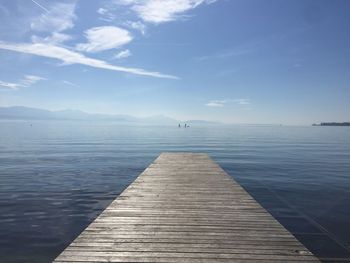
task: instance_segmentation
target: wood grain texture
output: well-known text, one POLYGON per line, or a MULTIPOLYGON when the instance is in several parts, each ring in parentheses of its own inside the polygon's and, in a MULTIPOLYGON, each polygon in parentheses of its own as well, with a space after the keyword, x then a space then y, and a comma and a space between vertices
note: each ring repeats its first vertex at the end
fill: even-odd
POLYGON ((113 201, 97 219, 89 226, 56 258, 55 263, 82 262, 189 262, 193 263, 222 262, 320 262, 299 241, 280 224, 206 154, 198 153, 162 153, 117 199, 113 201))

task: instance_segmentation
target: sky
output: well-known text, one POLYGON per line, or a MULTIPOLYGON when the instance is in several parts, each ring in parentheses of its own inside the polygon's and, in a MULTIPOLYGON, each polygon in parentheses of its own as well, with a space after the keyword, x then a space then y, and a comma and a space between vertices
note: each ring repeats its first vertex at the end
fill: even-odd
POLYGON ((141 117, 155 115, 163 115, 182 120, 197 119, 230 123, 284 124, 308 124, 326 121, 350 121, 350 1, 346 0, 110 0, 93 1, 75 0, 64 1, 42 0, 0 0, 0 106, 24 106, 53 110, 76 109, 91 113, 126 114, 141 117))

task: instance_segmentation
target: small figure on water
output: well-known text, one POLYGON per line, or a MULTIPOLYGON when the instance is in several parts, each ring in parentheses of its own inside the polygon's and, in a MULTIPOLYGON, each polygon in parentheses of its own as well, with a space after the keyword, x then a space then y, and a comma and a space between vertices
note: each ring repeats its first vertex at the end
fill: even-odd
POLYGON ((181 128, 181 124, 179 122, 178 127, 181 128))

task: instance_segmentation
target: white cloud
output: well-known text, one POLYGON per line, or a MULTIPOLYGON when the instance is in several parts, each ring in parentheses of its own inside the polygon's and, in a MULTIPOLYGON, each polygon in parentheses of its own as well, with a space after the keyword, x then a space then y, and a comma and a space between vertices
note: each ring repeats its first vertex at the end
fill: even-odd
POLYGON ((236 99, 232 101, 234 101, 234 102, 240 105, 250 105, 251 104, 250 99, 236 99))
POLYGON ((8 82, 0 81, 0 86, 16 90, 17 89, 21 87, 28 87, 33 85, 37 82, 41 80, 45 80, 45 78, 39 76, 31 75, 25 75, 23 79, 22 79, 17 83, 12 83, 8 82))
POLYGON ((108 11, 108 10, 104 8, 99 8, 97 11, 97 13, 103 15, 109 12, 108 11))
POLYGON ((120 47, 130 42, 133 38, 130 33, 126 30, 118 27, 112 26, 103 26, 99 27, 95 27, 85 31, 85 35, 89 42, 85 43, 77 44, 76 48, 80 51, 93 52, 97 52, 106 50, 120 47))
POLYGON ((3 49, 23 53, 31 54, 43 57, 57 59, 64 62, 66 64, 79 64, 89 66, 91 67, 104 69, 134 74, 161 78, 178 79, 178 77, 170 75, 163 74, 158 72, 147 71, 143 69, 138 68, 134 68, 124 67, 112 65, 102 60, 95 59, 87 57, 80 53, 72 51, 68 49, 50 44, 40 43, 6 43, 0 41, 0 49, 3 49))
POLYGON ((136 4, 141 2, 145 0, 117 0, 114 2, 118 2, 116 3, 123 5, 127 5, 136 4))
POLYGON ((3 87, 13 89, 15 90, 19 88, 19 87, 23 87, 24 86, 19 83, 15 83, 5 82, 0 80, 0 87, 3 87))
POLYGON ((44 38, 34 35, 31 38, 31 40, 35 43, 46 43, 55 44, 62 43, 66 41, 71 40, 72 38, 71 36, 66 34, 55 32, 53 32, 52 35, 49 36, 44 38))
POLYGON ((69 81, 63 80, 62 82, 67 85, 75 87, 81 87, 79 85, 69 81))
POLYGON ((224 107, 227 102, 226 100, 214 100, 210 101, 206 104, 205 105, 209 107, 224 107))
POLYGON ((120 12, 117 8, 116 4, 112 2, 105 2, 103 5, 103 7, 99 7, 101 8, 97 9, 97 13, 100 15, 99 18, 101 20, 107 22, 114 22, 120 16, 120 12), (117 13, 118 15, 118 16, 116 15, 117 13))
POLYGON ((132 55, 131 51, 127 49, 125 50, 123 50, 118 53, 113 57, 116 59, 121 59, 126 58, 132 55))
POLYGON ((74 27, 74 22, 77 18, 75 14, 75 6, 76 6, 75 2, 70 2, 68 3, 56 3, 49 8, 48 7, 48 11, 33 19, 31 23, 31 29, 36 31, 49 32, 60 32, 74 27))
POLYGON ((230 103, 234 103, 242 106, 246 105, 250 105, 251 104, 250 99, 228 99, 226 100, 212 100, 210 101, 206 104, 205 105, 209 107, 223 107, 228 104, 230 103))
POLYGON ((36 43, 46 43, 55 44, 64 42, 72 39, 72 37, 66 34, 60 33, 63 31, 74 27, 74 22, 77 18, 75 14, 75 1, 68 3, 57 3, 53 5, 48 9, 40 5, 39 3, 32 0, 37 6, 46 11, 39 16, 33 19, 30 26, 33 31, 49 32, 51 35, 46 37, 42 37, 35 35, 31 36, 32 41, 36 43))
POLYGON ((118 0, 117 3, 121 5, 127 5, 131 6, 131 9, 136 12, 139 17, 144 21, 156 24, 175 20, 182 17, 183 13, 192 9, 193 9, 202 4, 210 4, 216 1, 214 0, 118 0))
POLYGON ((39 76, 31 75, 25 75, 24 79, 20 82, 24 85, 23 86, 27 87, 32 85, 41 80, 45 80, 45 78, 39 76))
POLYGON ((137 30, 143 34, 144 35, 145 35, 147 27, 146 26, 146 25, 139 21, 128 21, 124 24, 129 27, 133 29, 137 30))

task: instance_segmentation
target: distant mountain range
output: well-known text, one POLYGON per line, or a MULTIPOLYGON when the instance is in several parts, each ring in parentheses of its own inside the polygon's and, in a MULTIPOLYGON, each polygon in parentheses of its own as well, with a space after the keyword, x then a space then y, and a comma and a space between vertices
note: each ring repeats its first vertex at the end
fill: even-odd
MULTIPOLYGON (((56 111, 51 111, 43 109, 34 108, 19 106, 14 106, 12 107, 0 107, 0 119, 4 119, 11 120, 15 119, 18 120, 80 120, 103 121, 113 121, 127 123, 140 123, 161 124, 165 124, 174 125, 181 122, 168 116, 159 115, 141 118, 128 115, 91 114, 78 110, 69 110, 71 109, 56 111)), ((197 120, 190 120, 185 123, 192 124, 216 124, 213 122, 197 120)))

